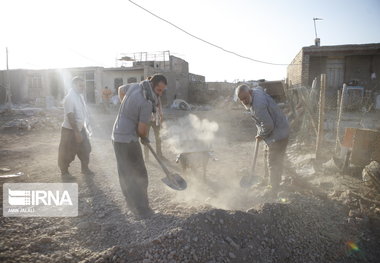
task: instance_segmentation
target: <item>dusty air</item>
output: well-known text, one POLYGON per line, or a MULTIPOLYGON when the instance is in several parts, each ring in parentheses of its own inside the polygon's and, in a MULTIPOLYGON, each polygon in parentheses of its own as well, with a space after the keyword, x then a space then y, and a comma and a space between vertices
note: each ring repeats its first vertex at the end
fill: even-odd
POLYGON ((177 263, 308 262, 323 263, 380 262, 380 83, 380 1, 320 1, 304 3, 297 0, 283 1, 200 1, 139 0, 121 1, 25 1, 2 2, 0 54, 0 215, 0 262, 108 262, 177 263))

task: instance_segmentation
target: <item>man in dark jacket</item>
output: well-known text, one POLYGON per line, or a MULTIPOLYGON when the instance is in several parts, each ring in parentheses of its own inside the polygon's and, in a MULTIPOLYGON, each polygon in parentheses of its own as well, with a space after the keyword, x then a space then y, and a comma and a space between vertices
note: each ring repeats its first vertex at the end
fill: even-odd
POLYGON ((286 152, 286 148, 288 143, 289 131, 289 125, 286 116, 272 98, 260 87, 251 89, 246 85, 242 84, 236 88, 235 94, 243 104, 250 111, 251 115, 256 122, 257 132, 256 139, 262 140, 266 143, 268 150, 267 162, 269 171, 270 182, 273 192, 277 192, 280 184, 283 170, 283 163, 286 152))

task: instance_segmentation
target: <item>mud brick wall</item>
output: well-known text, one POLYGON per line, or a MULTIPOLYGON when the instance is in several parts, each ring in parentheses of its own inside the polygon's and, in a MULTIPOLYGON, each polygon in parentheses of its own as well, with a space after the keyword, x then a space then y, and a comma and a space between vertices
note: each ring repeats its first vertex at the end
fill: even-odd
POLYGON ((303 61, 303 50, 301 50, 293 60, 287 69, 287 83, 290 85, 294 86, 298 86, 302 85, 302 81, 303 77, 302 74, 303 69, 302 65, 303 61))

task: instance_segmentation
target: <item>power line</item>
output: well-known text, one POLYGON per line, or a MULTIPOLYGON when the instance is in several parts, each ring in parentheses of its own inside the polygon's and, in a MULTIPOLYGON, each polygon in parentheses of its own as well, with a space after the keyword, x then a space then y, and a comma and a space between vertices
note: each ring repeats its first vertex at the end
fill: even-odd
POLYGON ((72 48, 68 48, 68 50, 69 50, 73 53, 74 53, 79 56, 89 61, 91 61, 97 64, 104 65, 102 62, 96 60, 82 54, 76 50, 75 50, 72 48))
POLYGON ((255 62, 265 64, 279 66, 288 66, 289 64, 276 63, 259 60, 246 56, 240 54, 236 52, 229 50, 226 49, 218 45, 214 44, 195 35, 189 32, 182 28, 152 12, 138 4, 130 0, 128 1, 130 2, 141 9, 155 17, 165 22, 179 30, 188 35, 200 41, 219 49, 225 52, 239 57, 245 59, 255 62))

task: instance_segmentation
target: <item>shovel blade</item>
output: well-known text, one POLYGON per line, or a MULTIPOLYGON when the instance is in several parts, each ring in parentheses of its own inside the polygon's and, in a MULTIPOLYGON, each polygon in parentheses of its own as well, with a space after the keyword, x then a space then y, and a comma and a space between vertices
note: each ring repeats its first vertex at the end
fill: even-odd
POLYGON ((185 180, 178 174, 172 174, 169 176, 165 177, 161 179, 162 182, 171 188, 175 190, 180 191, 184 190, 187 188, 187 184, 185 180))
POLYGON ((252 187, 252 186, 260 183, 260 178, 259 176, 245 175, 241 178, 240 182, 240 186, 243 188, 248 188, 252 187))

